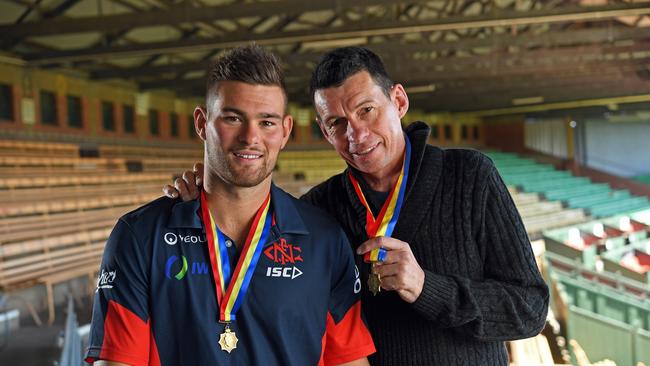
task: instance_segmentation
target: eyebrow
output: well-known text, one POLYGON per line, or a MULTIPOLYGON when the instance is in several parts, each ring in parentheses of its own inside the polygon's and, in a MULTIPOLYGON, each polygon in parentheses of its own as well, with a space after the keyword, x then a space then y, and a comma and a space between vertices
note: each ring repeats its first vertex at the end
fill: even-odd
POLYGON ((367 103, 374 102, 374 99, 370 98, 369 99, 365 99, 361 102, 356 105, 355 108, 356 109, 367 103))
MULTIPOLYGON (((366 99, 365 99, 359 103, 353 108, 356 109, 367 103, 374 102, 374 99, 370 98, 366 99)), ((325 123, 329 122, 333 119, 335 120, 339 118, 342 118, 342 116, 332 115, 334 116, 329 116, 328 118, 323 120, 325 123)))
MULTIPOLYGON (((241 116, 246 117, 248 117, 246 113, 236 108, 230 107, 224 107, 223 109, 222 107, 222 112, 230 113, 234 113, 241 116)), ((260 113, 256 116, 259 118, 274 119, 282 119, 282 116, 276 113, 268 113, 262 112, 264 113, 260 113)))

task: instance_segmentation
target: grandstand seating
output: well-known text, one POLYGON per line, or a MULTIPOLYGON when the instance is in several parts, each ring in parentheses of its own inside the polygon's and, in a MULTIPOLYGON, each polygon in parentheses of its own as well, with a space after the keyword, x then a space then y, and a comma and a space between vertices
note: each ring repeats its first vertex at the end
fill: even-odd
POLYGON ((633 365, 650 360, 650 263, 650 210, 644 210, 544 232, 546 251, 544 258, 544 271, 547 282, 552 288, 552 309, 564 322, 567 339, 579 342, 592 359, 608 358, 613 360, 619 365, 633 365), (641 267, 648 260, 647 267, 641 267))
POLYGON ((576 177, 567 171, 556 170, 551 165, 538 163, 531 159, 523 158, 511 153, 495 152, 489 152, 488 156, 492 158, 506 184, 514 186, 525 192, 536 192, 542 194, 546 199, 561 201, 570 208, 581 208, 587 210, 588 214, 596 218, 612 216, 621 213, 650 208, 650 201, 645 197, 635 197, 626 190, 613 190, 606 184, 591 182, 587 177, 576 177))
POLYGON ((565 320, 567 339, 578 341, 590 357, 598 359, 607 358, 614 360, 618 365, 633 365, 638 362, 650 360, 650 299, 640 299, 626 292, 606 287, 582 277, 573 277, 554 271, 552 275, 555 291, 560 295, 555 299, 560 312, 565 320))
MULTIPOLYGON (((117 218, 126 212, 160 196, 162 184, 171 181, 171 172, 130 172, 126 164, 134 156, 87 158, 79 157, 79 150, 76 145, 11 141, 0 141, 0 227, 0 290, 9 291, 39 284, 44 285, 46 289, 50 323, 54 320, 53 285, 81 276, 89 276, 89 284, 94 283, 94 274, 98 269, 105 242, 117 218)), ((185 163, 183 170, 192 165, 185 163)), ((152 155, 163 153, 157 150, 152 155)))

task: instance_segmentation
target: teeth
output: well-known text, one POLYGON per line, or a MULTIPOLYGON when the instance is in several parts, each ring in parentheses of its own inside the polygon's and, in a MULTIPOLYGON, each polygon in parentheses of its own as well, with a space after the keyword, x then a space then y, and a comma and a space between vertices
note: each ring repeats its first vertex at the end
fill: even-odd
POLYGON ((248 159, 255 159, 260 157, 262 155, 246 154, 235 153, 235 155, 241 158, 248 159))
POLYGON ((363 151, 356 152, 355 154, 358 155, 363 155, 368 153, 372 151, 377 145, 375 145, 363 151))

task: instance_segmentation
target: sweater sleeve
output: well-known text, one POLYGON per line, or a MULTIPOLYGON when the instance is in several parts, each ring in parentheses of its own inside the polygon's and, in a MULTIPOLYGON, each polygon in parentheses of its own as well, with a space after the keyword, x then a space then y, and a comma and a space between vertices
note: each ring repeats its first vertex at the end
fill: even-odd
POLYGON ((486 179, 487 185, 482 200, 482 228, 477 239, 485 251, 484 261, 484 279, 479 281, 459 276, 442 275, 425 270, 425 283, 421 294, 412 307, 421 314, 441 327, 450 328, 479 340, 510 340, 530 337, 539 334, 545 323, 549 298, 548 288, 539 272, 527 234, 517 209, 494 165, 490 162, 486 179))

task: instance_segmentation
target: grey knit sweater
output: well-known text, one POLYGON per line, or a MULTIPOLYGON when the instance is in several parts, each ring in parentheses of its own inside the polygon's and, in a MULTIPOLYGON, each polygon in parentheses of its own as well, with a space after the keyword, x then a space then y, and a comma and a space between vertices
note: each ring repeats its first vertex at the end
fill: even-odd
MULTIPOLYGON (((426 144, 429 128, 423 123, 414 123, 405 130, 412 144, 411 165, 404 204, 393 236, 410 244, 416 259, 425 272, 425 284, 420 296, 414 304, 403 302, 395 292, 382 292, 375 297, 368 292, 366 282, 370 267, 357 257, 363 285, 362 298, 363 310, 378 351, 370 360, 372 365, 482 365, 491 366, 508 364, 508 356, 503 341, 535 336, 544 326, 548 303, 548 290, 536 266, 533 253, 521 219, 503 182, 490 159, 477 151, 458 149, 443 150, 426 144)), ((302 198, 328 212, 340 222, 354 248, 368 239, 364 230, 365 209, 359 201, 345 171, 314 188, 302 198)))

